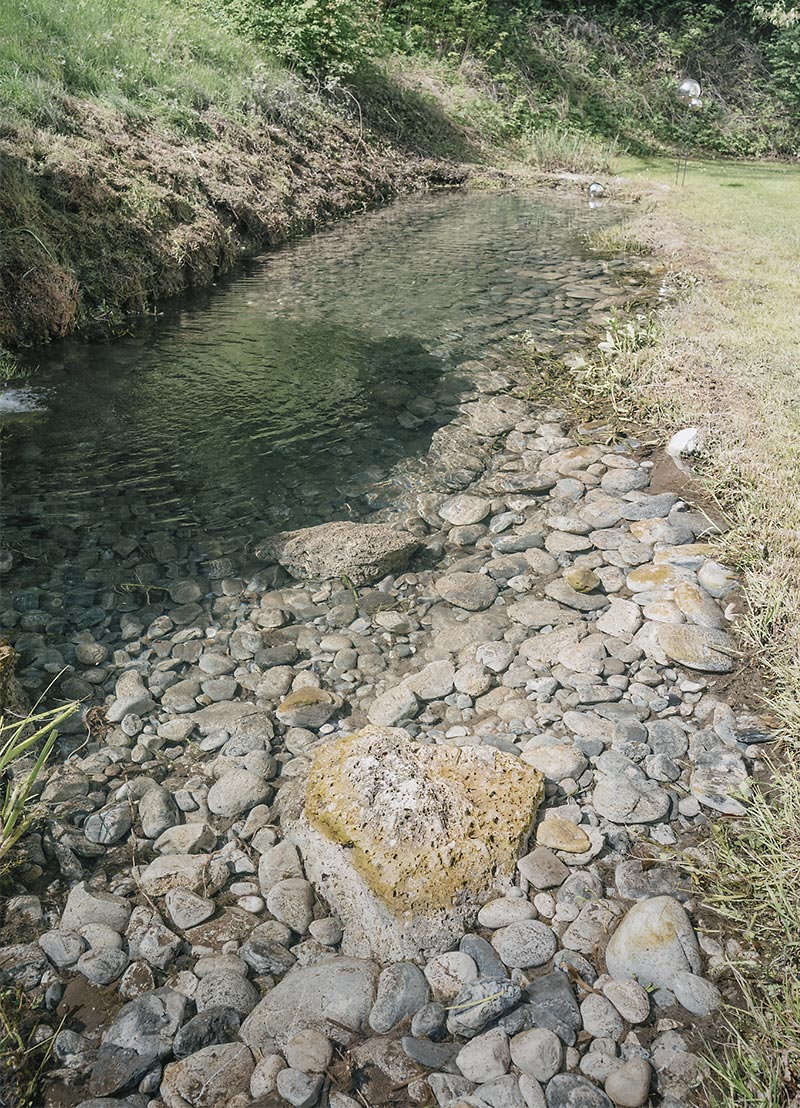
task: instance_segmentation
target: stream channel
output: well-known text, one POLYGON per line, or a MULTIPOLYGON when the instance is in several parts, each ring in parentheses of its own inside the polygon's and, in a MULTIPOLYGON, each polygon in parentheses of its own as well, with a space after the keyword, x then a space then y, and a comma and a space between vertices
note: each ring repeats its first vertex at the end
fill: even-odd
POLYGON ((268 253, 213 290, 194 294, 114 342, 68 341, 29 354, 34 373, 25 386, 0 393, 2 436, 2 624, 25 654, 72 635, 142 603, 140 587, 200 576, 223 578, 237 574, 248 551, 269 532, 339 518, 363 518, 425 478, 413 461, 426 455, 435 429, 448 422, 471 387, 469 372, 521 331, 531 331, 539 345, 554 347, 577 340, 626 294, 618 270, 587 251, 585 234, 619 217, 612 209, 590 210, 585 200, 544 193, 450 193, 410 197, 268 253))

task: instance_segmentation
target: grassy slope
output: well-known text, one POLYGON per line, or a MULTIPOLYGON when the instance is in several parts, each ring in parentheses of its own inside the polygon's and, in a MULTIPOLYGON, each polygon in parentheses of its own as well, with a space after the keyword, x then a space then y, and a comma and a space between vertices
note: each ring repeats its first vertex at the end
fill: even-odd
MULTIPOLYGON (((743 571, 748 611, 737 625, 754 668, 766 677, 765 706, 795 747, 800 717, 800 409, 797 402, 800 359, 800 268, 797 263, 800 234, 796 217, 800 166, 691 163, 685 188, 674 188, 674 165, 666 162, 625 160, 619 167, 628 180, 644 191, 646 212, 624 232, 635 241, 650 240, 670 269, 696 274, 699 284, 664 315, 662 341, 638 360, 629 381, 639 411, 668 431, 692 424, 705 429, 708 441, 701 464, 705 487, 716 497, 731 524, 721 553, 743 571)), ((745 999, 745 1012, 735 1019, 729 1053, 711 1062, 718 1076, 714 1102, 726 1108, 777 1108, 794 1102, 800 1072, 800 773, 790 752, 742 821, 718 821, 699 873, 705 898, 745 949, 734 965, 745 999)))
POLYGON ((425 163, 420 150, 440 159, 466 157, 472 152, 464 132, 437 109, 432 97, 410 97, 387 81, 381 95, 404 108, 406 143, 389 145, 379 134, 366 137, 354 109, 324 103, 311 90, 249 43, 217 28, 200 13, 175 0, 75 0, 61 5, 49 0, 0 0, 0 297, 0 346, 56 338, 87 322, 115 322, 193 284, 207 284, 243 254, 389 196, 404 187, 437 178, 437 168, 425 163))

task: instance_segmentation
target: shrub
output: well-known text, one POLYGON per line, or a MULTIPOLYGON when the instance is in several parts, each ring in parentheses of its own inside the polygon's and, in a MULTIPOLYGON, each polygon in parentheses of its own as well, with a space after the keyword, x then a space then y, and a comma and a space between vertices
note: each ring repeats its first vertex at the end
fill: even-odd
POLYGON ((302 72, 319 77, 340 77, 352 75, 375 53, 379 42, 377 3, 373 0, 221 0, 223 11, 228 19, 239 29, 265 44, 277 57, 302 72))

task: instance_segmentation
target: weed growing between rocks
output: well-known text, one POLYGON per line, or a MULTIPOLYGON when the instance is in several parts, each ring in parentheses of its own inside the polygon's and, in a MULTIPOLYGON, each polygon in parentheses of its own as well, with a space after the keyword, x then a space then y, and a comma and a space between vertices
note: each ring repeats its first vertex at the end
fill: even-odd
POLYGON ((76 702, 66 706, 29 714, 20 719, 8 721, 0 715, 0 781, 2 789, 0 796, 0 865, 5 860, 14 846, 30 826, 37 813, 36 808, 31 806, 30 801, 38 779, 52 751, 58 736, 58 728, 74 714, 78 707, 76 702))
POLYGON ((41 1080, 50 1062, 56 1031, 43 1023, 44 1009, 40 998, 30 998, 22 988, 0 990, 0 1104, 5 1108, 37 1108, 41 1103, 41 1080))
POLYGON ((656 344, 660 328, 653 313, 614 308, 594 343, 581 348, 579 352, 560 357, 537 349, 535 337, 526 331, 518 340, 517 361, 529 379, 529 396, 539 401, 555 400, 569 403, 580 417, 590 421, 600 419, 608 422, 612 439, 640 424, 645 414, 639 391, 645 372, 642 353, 656 344))

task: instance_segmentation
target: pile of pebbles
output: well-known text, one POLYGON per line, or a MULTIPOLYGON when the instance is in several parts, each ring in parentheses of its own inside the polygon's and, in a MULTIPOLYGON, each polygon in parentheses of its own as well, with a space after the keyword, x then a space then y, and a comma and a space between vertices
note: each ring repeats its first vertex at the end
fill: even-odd
POLYGON ((245 1108, 430 1104, 451 1108, 677 1108, 692 1101, 705 1073, 697 1033, 721 1003, 725 960, 744 951, 702 931, 688 879, 666 858, 692 851, 710 816, 741 814, 767 732, 756 717, 732 707, 716 685, 737 663, 729 630, 737 584, 706 543, 717 527, 671 492, 650 490, 652 466, 632 442, 606 446, 600 432, 575 435, 564 412, 536 410, 519 394, 494 388, 468 403, 432 450, 430 470, 450 473, 450 490, 410 495, 374 516, 416 536, 421 546, 410 569, 358 590, 346 582, 296 583, 274 564, 237 578, 180 580, 150 606, 86 628, 53 648, 16 636, 26 666, 45 670, 51 648, 73 667, 73 682, 94 697, 89 735, 65 736, 71 755, 42 783, 47 824, 26 840, 21 892, 6 903, 0 971, 5 983, 44 997, 55 1039, 43 1103, 91 1108, 245 1108), (306 878, 298 851, 281 833, 281 784, 305 773, 317 743, 368 724, 402 727, 420 743, 494 745, 542 771, 547 792, 512 892, 489 898, 457 947, 425 962, 385 966, 347 955, 342 926, 306 878))

